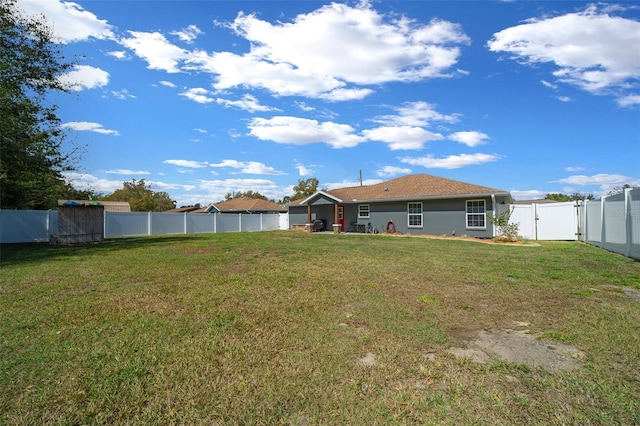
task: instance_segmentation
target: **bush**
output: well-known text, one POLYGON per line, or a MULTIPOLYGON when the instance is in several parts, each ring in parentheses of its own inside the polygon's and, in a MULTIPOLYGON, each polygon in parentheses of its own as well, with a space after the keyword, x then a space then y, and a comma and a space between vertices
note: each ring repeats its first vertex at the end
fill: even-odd
POLYGON ((520 240, 519 231, 519 223, 508 223, 513 212, 513 209, 508 209, 494 217, 491 212, 487 212, 487 217, 490 223, 491 223, 497 228, 497 240, 508 242, 512 242, 520 240))

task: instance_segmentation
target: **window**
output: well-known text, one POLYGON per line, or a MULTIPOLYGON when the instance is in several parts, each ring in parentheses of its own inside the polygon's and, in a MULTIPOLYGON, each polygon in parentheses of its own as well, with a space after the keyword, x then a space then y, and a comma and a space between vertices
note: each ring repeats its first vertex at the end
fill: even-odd
POLYGON ((486 224, 485 220, 486 211, 485 200, 472 200, 466 202, 466 214, 467 228, 479 228, 486 229, 486 224))
POLYGON ((422 202, 415 202, 413 203, 408 203, 408 227, 412 228, 413 227, 422 227, 423 225, 422 202))
POLYGON ((369 218, 370 216, 370 206, 367 204, 362 204, 358 206, 358 217, 361 218, 369 218))

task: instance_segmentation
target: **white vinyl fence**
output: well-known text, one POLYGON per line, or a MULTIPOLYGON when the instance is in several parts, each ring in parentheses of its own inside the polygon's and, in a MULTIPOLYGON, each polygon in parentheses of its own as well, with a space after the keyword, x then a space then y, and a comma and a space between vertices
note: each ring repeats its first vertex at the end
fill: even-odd
POLYGON ((576 240, 579 234, 579 205, 574 202, 563 202, 559 203, 540 204, 536 203, 532 204, 516 204, 509 206, 513 211, 510 220, 511 223, 519 223, 519 234, 526 239, 535 240, 576 240))
POLYGON ((581 231, 580 240, 620 254, 640 260, 640 188, 627 189, 622 193, 602 198, 598 201, 584 201, 580 221, 581 231))
MULTIPOLYGON (((174 234, 215 233, 234 232, 249 232, 288 229, 288 215, 284 213, 264 214, 214 214, 135 212, 105 212, 104 220, 105 238, 111 238, 174 234), (286 224, 286 228, 281 227, 286 224)), ((58 231, 58 211, 0 210, 0 243, 17 243, 48 242, 58 231)))

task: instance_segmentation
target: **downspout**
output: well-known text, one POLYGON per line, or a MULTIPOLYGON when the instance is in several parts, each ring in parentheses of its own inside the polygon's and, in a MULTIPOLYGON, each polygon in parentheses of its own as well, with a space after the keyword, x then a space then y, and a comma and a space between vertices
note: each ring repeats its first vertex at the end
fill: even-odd
MULTIPOLYGON (((491 194, 492 208, 492 215, 495 219, 497 216, 497 212, 496 199, 495 194, 491 194)), ((494 239, 497 235, 496 230, 496 228, 493 224, 492 227, 492 235, 494 239)))

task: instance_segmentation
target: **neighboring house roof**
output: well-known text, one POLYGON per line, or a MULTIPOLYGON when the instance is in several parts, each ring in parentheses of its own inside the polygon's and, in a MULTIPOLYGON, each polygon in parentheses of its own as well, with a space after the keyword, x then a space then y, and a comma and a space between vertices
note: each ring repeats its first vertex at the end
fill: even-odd
POLYGON ((206 212, 207 207, 201 208, 203 207, 190 206, 186 206, 188 207, 184 207, 167 210, 164 212, 169 213, 202 213, 206 212))
POLYGON ((58 200, 58 206, 72 205, 83 206, 101 205, 104 206, 104 211, 113 212, 131 212, 130 204, 127 202, 103 201, 79 200, 58 200))
POLYGON ((458 181, 425 174, 416 174, 404 176, 377 184, 364 186, 357 186, 324 191, 320 191, 304 200, 299 205, 305 205, 311 200, 319 195, 323 195, 332 198, 338 202, 369 202, 437 198, 444 198, 478 196, 498 195, 512 198, 508 191, 458 181))
POLYGON ((223 213, 254 212, 285 212, 286 208, 276 203, 267 200, 244 197, 239 197, 219 203, 213 205, 213 209, 223 213))

